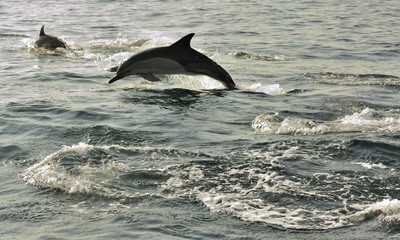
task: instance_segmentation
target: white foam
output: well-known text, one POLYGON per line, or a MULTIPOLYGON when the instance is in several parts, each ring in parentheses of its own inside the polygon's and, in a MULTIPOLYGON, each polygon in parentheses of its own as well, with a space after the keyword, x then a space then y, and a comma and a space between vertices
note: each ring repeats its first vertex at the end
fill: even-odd
POLYGON ((70 193, 94 193, 109 196, 122 195, 125 193, 119 192, 114 192, 104 184, 98 181, 98 175, 111 175, 123 172, 128 168, 123 164, 110 161, 104 161, 100 167, 91 167, 87 161, 87 155, 92 151, 98 149, 107 149, 104 147, 98 147, 84 143, 80 143, 72 146, 65 146, 58 151, 49 155, 39 162, 25 170, 21 175, 24 181, 25 181, 29 184, 42 188, 58 189, 70 193), (78 164, 74 167, 74 171, 78 171, 80 174, 73 174, 60 164, 60 160, 71 155, 78 164))
MULTIPOLYGON (((225 193, 214 188, 206 192, 197 192, 197 198, 212 211, 232 214, 245 221, 254 222, 260 222, 277 226, 289 229, 323 229, 336 228, 344 226, 351 225, 344 215, 338 214, 336 210, 330 210, 326 211, 314 209, 304 209, 292 206, 284 206, 277 204, 270 203, 266 204, 265 200, 258 198, 253 190, 245 191, 240 188, 229 193, 225 193)), ((273 188, 265 187, 268 184, 264 182, 263 187, 269 195, 275 192, 283 192, 294 186, 290 182, 283 182, 281 185, 273 188)), ((294 184, 298 186, 299 184, 294 184)))
MULTIPOLYGON (((369 188, 363 177, 353 177, 333 171, 321 172, 323 167, 316 169, 312 177, 289 174, 285 170, 297 165, 299 161, 311 166, 315 164, 337 164, 330 161, 330 157, 326 146, 319 150, 313 146, 309 149, 302 147, 296 141, 274 142, 263 148, 249 149, 239 153, 234 153, 246 159, 245 163, 238 162, 228 167, 221 167, 216 171, 207 165, 193 163, 167 169, 168 174, 172 176, 163 186, 172 197, 181 196, 193 198, 200 201, 211 211, 232 215, 244 221, 264 223, 287 229, 328 229, 349 226, 365 221, 371 213, 383 221, 398 221, 397 212, 399 207, 397 201, 385 202, 376 206, 367 205, 371 202, 382 197, 375 193, 364 190, 369 188), (355 192, 362 196, 355 196, 353 191, 358 185, 361 189, 355 192), (384 211, 383 215, 378 211, 384 211)), ((381 171, 387 172, 388 168, 381 164, 364 165, 379 169, 376 178, 381 180, 381 171)), ((354 165, 360 165, 360 162, 345 164, 337 170, 354 169, 354 165)), ((375 175, 368 175, 369 181, 375 179, 375 175)), ((334 147, 342 143, 332 143, 334 147)), ((363 171, 360 166, 356 171, 363 171)))
MULTIPOLYGON (((67 193, 93 194, 120 199, 133 198, 155 195, 163 197, 189 197, 200 201, 212 211, 231 214, 245 221, 260 222, 291 229, 326 229, 347 226, 361 222, 371 216, 379 218, 381 222, 388 225, 399 222, 400 205, 398 200, 387 200, 371 205, 366 205, 361 200, 358 206, 351 197, 352 205, 347 203, 347 197, 343 197, 343 204, 329 209, 319 209, 319 204, 297 204, 293 199, 313 199, 317 201, 323 201, 337 195, 326 190, 326 186, 314 186, 300 176, 282 174, 279 169, 285 168, 287 163, 299 158, 306 162, 316 158, 320 164, 320 151, 307 152, 295 143, 279 143, 269 145, 267 151, 259 149, 248 150, 241 153, 249 162, 242 164, 233 165, 226 169, 210 170, 207 165, 194 161, 190 163, 181 165, 169 162, 169 158, 179 158, 187 156, 191 159, 198 157, 202 159, 208 156, 200 152, 168 147, 162 148, 147 146, 125 146, 113 145, 97 146, 84 143, 63 147, 58 151, 47 156, 41 161, 27 169, 21 175, 26 182, 40 188, 58 189, 67 193), (152 161, 157 160, 157 170, 151 165, 152 171, 163 172, 170 176, 168 180, 162 181, 158 187, 146 190, 141 193, 133 192, 135 190, 118 187, 119 176, 129 175, 133 170, 133 165, 119 161, 113 155, 128 154, 133 153, 152 161), (343 211, 349 205, 358 212, 351 215, 343 211), (280 200, 285 201, 285 195, 290 199, 286 204, 280 200), (259 164, 251 165, 252 160, 259 164)), ((316 173, 312 176, 316 180, 343 186, 335 188, 344 195, 348 191, 350 179, 345 176, 327 173, 316 173)))
POLYGON ((240 89, 245 90, 264 93, 270 95, 276 96, 281 95, 285 95, 288 93, 279 85, 281 84, 268 84, 258 83, 254 83, 250 85, 243 84, 239 86, 240 89))
POLYGON ((275 113, 274 115, 262 114, 256 117, 252 122, 252 127, 255 131, 259 133, 278 134, 290 134, 299 135, 316 134, 329 132, 331 129, 328 125, 322 124, 318 124, 313 121, 308 119, 292 118, 289 117, 284 119, 280 119, 279 114, 275 113))
POLYGON ((349 219, 354 222, 361 222, 371 218, 376 218, 380 220, 383 224, 389 227, 393 225, 398 228, 398 224, 400 224, 400 201, 397 199, 383 199, 385 200, 368 205, 362 210, 350 216, 349 215, 349 219))
POLYGON ((353 132, 400 132, 400 118, 391 112, 392 111, 378 113, 377 111, 369 108, 365 108, 358 112, 340 118, 334 121, 318 123, 310 119, 295 118, 289 117, 281 119, 278 113, 272 115, 266 114, 262 114, 256 117, 252 122, 252 127, 257 133, 280 134, 306 135, 330 133, 353 132))
MULTIPOLYGON (((201 166, 191 166, 186 169, 176 169, 169 173, 174 177, 170 179, 164 187, 178 195, 190 196, 195 198, 202 202, 211 211, 231 214, 245 221, 254 222, 260 222, 291 229, 323 229, 334 228, 351 225, 345 215, 338 213, 340 209, 326 210, 320 210, 304 206, 304 208, 290 204, 286 205, 278 202, 265 200, 259 197, 265 195, 272 196, 284 194, 304 196, 317 199, 330 197, 320 190, 316 190, 303 183, 298 179, 281 175, 275 171, 264 169, 258 169, 253 167, 237 168, 230 168, 214 177, 208 175, 205 177, 201 166), (240 183, 245 180, 240 176, 245 176, 250 185, 245 187, 240 183), (207 189, 208 181, 213 187, 207 189), (191 186, 188 190, 187 186, 191 186)), ((294 154, 298 154, 298 150, 290 148, 287 152, 287 155, 294 154)), ((248 152, 250 156, 258 157, 256 152, 248 152)), ((275 156, 270 156, 267 161, 276 161, 275 156)))
POLYGON ((31 38, 22 38, 21 41, 24 45, 30 49, 35 47, 35 39, 31 38))
POLYGON ((358 164, 367 169, 379 168, 380 169, 387 169, 389 168, 382 163, 376 164, 375 164, 367 162, 356 162, 356 164, 358 164))
POLYGON ((400 130, 400 118, 396 118, 395 116, 379 117, 380 112, 379 114, 375 109, 366 108, 358 112, 356 112, 351 115, 344 116, 343 118, 338 119, 338 127, 344 131, 352 131, 356 130, 364 132, 391 132, 400 130))
MULTIPOLYGON (((140 193, 132 192, 134 190, 119 190, 118 184, 119 176, 131 173, 136 170, 136 166, 147 171, 163 172, 167 166, 168 167, 178 158, 185 156, 192 158, 205 155, 199 152, 169 147, 164 148, 147 146, 131 146, 109 145, 98 146, 85 143, 78 143, 80 144, 69 146, 64 146, 59 150, 49 155, 37 163, 26 169, 21 175, 24 181, 39 188, 48 189, 58 189, 67 193, 98 194, 102 196, 124 198, 132 198, 144 195, 160 195, 159 189, 151 189, 147 192, 140 193), (121 154, 135 152, 136 161, 126 161, 125 156, 123 161, 117 157, 121 154), (152 162, 157 161, 157 169, 151 164, 149 170, 146 161, 148 158, 152 162)), ((202 179, 204 175, 200 169, 193 167, 189 172, 191 181, 196 181, 202 179)), ((178 178, 172 178, 168 180, 168 184, 178 187, 181 180, 178 178)))

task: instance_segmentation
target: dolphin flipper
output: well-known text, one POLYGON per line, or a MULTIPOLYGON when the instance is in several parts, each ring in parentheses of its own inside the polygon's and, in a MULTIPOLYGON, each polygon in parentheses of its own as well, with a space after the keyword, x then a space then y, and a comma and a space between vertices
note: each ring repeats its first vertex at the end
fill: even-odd
POLYGON ((113 67, 109 69, 108 70, 108 71, 113 72, 117 72, 117 71, 119 67, 120 66, 117 66, 113 67))
POLYGON ((161 81, 161 79, 157 78, 154 74, 148 73, 144 73, 146 74, 139 74, 141 77, 149 81, 155 82, 156 81, 161 81))

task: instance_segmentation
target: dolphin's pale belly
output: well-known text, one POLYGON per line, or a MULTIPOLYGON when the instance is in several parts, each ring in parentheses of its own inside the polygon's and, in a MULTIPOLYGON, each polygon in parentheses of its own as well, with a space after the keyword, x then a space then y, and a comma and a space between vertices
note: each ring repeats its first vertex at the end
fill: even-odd
POLYGON ((192 74, 194 73, 187 72, 183 66, 177 62, 173 60, 165 58, 154 58, 146 60, 143 61, 139 61, 129 66, 131 74, 140 74, 144 73, 159 74, 192 74))

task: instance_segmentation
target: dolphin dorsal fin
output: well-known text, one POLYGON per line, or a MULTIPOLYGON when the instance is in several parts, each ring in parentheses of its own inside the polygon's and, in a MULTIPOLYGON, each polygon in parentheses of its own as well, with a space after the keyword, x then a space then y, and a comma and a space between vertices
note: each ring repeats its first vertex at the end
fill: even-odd
POLYGON ((191 33, 183 37, 179 40, 170 46, 172 47, 189 48, 191 48, 190 43, 190 42, 192 38, 195 34, 196 33, 191 33))
POLYGON ((45 36, 46 35, 44 31, 44 26, 46 25, 42 25, 39 36, 45 36))

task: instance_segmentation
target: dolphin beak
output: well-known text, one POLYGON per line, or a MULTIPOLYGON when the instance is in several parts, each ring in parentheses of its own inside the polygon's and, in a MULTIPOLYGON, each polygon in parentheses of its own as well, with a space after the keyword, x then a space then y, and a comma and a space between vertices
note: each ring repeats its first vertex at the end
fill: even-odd
POLYGON ((110 80, 109 81, 108 83, 110 84, 118 80, 123 78, 124 76, 121 75, 117 75, 110 80))

